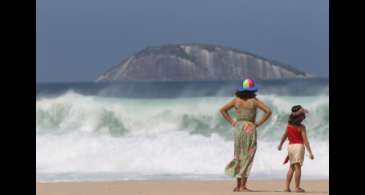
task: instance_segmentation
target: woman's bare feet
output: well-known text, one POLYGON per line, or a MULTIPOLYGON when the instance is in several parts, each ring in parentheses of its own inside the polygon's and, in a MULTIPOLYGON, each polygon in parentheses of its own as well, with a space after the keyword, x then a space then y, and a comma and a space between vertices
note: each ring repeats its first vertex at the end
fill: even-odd
POLYGON ((248 187, 241 187, 239 191, 244 192, 252 192, 252 190, 247 188, 248 187))
POLYGON ((300 188, 296 188, 295 191, 296 192, 305 192, 305 190, 299 187, 300 188))
POLYGON ((239 192, 239 190, 240 192, 239 187, 235 187, 233 190, 233 192, 239 192))
POLYGON ((283 191, 285 192, 291 192, 290 188, 288 188, 283 191))

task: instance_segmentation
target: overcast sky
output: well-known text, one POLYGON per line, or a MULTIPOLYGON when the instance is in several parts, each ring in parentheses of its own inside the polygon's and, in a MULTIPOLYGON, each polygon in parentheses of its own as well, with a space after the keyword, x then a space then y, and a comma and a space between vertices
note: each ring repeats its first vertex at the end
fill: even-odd
POLYGON ((328 0, 164 0, 37 0, 37 82, 68 81, 93 81, 108 68, 119 63, 125 58, 146 47, 172 43, 199 43, 218 44, 223 46, 236 48, 289 64, 314 75, 328 77, 329 29, 329 9, 328 0))

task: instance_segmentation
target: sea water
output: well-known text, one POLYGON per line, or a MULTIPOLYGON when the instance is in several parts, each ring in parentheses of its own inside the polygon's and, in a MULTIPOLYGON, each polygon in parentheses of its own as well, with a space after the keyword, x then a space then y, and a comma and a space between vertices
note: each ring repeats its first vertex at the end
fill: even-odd
MULTIPOLYGON (((122 82, 118 84, 78 83, 45 83, 37 84, 36 112, 36 173, 37 181, 75 181, 118 180, 177 180, 181 179, 196 180, 225 180, 231 178, 224 175, 224 167, 233 157, 233 129, 223 118, 219 112, 220 108, 234 97, 235 86, 229 83, 221 82, 140 82, 134 83, 122 82)), ((273 85, 268 82, 261 85, 257 97, 273 109, 272 117, 261 127, 257 129, 258 135, 258 146, 251 173, 251 179, 284 179, 288 165, 281 165, 287 153, 287 141, 281 152, 277 150, 280 138, 285 129, 290 109, 293 105, 300 104, 310 111, 304 122, 315 158, 314 161, 305 156, 302 174, 304 179, 325 179, 329 177, 329 98, 327 81, 301 80, 294 85, 292 80, 273 85)), ((263 114, 259 111, 258 118, 263 114)), ((235 113, 231 111, 233 118, 235 113)))

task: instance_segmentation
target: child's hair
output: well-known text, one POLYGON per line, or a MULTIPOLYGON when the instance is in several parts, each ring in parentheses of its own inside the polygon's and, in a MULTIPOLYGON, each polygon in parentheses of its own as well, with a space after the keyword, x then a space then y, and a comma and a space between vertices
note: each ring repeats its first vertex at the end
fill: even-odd
POLYGON ((288 123, 294 125, 301 125, 301 123, 306 117, 304 112, 299 114, 298 116, 298 114, 294 115, 293 113, 294 113, 300 110, 301 108, 302 110, 302 106, 300 105, 296 105, 291 108, 292 113, 289 116, 288 123))

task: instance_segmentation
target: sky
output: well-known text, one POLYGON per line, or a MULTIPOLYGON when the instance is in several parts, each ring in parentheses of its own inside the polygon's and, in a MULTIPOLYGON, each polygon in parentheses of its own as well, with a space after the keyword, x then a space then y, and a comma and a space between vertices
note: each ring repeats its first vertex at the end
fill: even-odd
POLYGON ((36 39, 37 52, 36 71, 37 82, 62 82, 93 81, 101 74, 124 59, 147 47, 179 43, 195 43, 216 44, 227 47, 240 49, 267 58, 276 60, 291 65, 316 76, 328 77, 329 67, 329 9, 328 0, 182 0, 37 0, 36 39))

